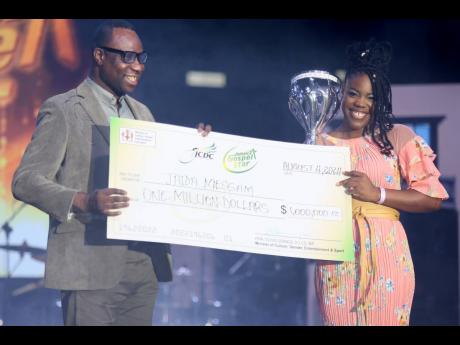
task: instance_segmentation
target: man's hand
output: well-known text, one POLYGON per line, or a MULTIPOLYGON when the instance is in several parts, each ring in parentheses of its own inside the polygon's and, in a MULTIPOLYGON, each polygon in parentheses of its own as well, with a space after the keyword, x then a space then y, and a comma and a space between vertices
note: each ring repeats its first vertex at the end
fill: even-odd
POLYGON ((116 216, 121 214, 120 209, 125 208, 129 206, 129 198, 126 191, 114 188, 105 188, 107 189, 96 190, 89 194, 80 192, 75 196, 73 206, 73 211, 79 213, 84 213, 88 212, 98 214, 102 214, 108 216, 116 216))
POLYGON ((212 130, 212 126, 210 124, 204 125, 204 123, 200 123, 197 125, 197 129, 200 134, 204 137, 206 137, 212 130))

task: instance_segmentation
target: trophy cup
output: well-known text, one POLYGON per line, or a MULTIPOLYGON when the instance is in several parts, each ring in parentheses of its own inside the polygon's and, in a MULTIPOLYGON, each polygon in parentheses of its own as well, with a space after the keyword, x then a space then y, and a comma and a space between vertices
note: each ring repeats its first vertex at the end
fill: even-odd
POLYGON ((306 133, 305 144, 316 144, 316 134, 321 132, 337 111, 340 105, 340 98, 341 84, 340 79, 326 71, 312 70, 295 75, 291 80, 291 86, 288 104, 291 112, 304 129, 306 133))

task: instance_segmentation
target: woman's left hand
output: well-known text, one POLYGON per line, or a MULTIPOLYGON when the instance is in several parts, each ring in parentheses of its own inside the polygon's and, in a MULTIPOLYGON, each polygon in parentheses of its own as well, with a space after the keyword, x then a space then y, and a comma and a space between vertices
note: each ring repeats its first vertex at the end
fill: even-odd
POLYGON ((342 174, 350 177, 337 183, 338 186, 345 186, 345 193, 352 195, 353 198, 363 201, 376 203, 380 198, 380 189, 372 184, 369 178, 365 173, 357 171, 347 171, 342 174))

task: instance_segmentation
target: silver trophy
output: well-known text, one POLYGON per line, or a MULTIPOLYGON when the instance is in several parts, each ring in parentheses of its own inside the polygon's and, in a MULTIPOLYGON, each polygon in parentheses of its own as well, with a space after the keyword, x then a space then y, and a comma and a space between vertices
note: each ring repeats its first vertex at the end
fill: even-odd
POLYGON ((291 112, 304 129, 306 133, 305 144, 316 144, 316 134, 321 132, 337 111, 340 105, 340 98, 341 84, 340 79, 326 71, 316 70, 311 70, 295 75, 291 80, 291 86, 288 105, 291 112))

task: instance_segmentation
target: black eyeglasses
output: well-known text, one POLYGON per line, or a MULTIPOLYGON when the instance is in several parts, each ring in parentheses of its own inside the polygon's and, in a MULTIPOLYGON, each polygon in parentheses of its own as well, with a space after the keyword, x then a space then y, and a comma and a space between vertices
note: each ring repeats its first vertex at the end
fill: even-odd
POLYGON ((148 53, 144 51, 145 52, 138 53, 131 51, 124 51, 108 47, 99 47, 99 48, 109 52, 115 53, 120 55, 123 62, 127 64, 131 64, 135 62, 135 61, 137 57, 138 61, 142 64, 145 64, 147 60, 148 56, 148 53))

